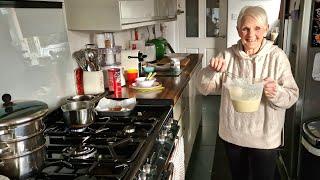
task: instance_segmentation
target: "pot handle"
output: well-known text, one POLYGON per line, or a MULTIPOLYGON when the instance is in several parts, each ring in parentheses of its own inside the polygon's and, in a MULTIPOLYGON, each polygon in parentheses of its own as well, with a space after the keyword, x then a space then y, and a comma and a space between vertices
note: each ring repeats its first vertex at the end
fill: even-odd
POLYGON ((4 161, 0 160, 0 167, 4 167, 4 161))
POLYGON ((9 130, 0 130, 0 136, 6 134, 10 133, 7 131, 9 130))
POLYGON ((10 152, 12 152, 10 146, 9 148, 8 144, 4 143, 0 143, 5 146, 1 146, 0 149, 0 154, 12 153, 10 152))
POLYGON ((3 129, 1 130, 0 131, 0 136, 3 135, 11 133, 13 131, 10 129, 3 129))

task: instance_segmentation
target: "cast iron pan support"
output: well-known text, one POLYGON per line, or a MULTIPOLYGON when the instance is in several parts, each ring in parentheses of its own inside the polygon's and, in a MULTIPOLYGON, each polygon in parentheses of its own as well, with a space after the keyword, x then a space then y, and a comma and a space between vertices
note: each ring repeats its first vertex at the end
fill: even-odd
POLYGON ((137 58, 139 62, 138 67, 139 73, 139 77, 143 76, 144 72, 143 74, 142 66, 141 62, 145 60, 143 59, 147 57, 148 56, 144 54, 139 51, 138 54, 138 56, 128 56, 129 59, 133 58, 137 58))

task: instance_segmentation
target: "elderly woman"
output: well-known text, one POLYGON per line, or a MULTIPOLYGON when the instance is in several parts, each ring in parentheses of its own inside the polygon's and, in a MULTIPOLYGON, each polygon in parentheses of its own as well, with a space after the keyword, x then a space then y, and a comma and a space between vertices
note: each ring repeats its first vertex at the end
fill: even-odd
POLYGON ((197 86, 201 93, 205 95, 210 94, 221 93, 221 98, 219 128, 218 132, 221 139, 225 141, 225 145, 232 176, 234 180, 239 179, 247 180, 251 178, 254 180, 269 180, 273 179, 275 171, 277 154, 276 148, 281 145, 281 134, 284 124, 286 108, 289 108, 297 101, 299 90, 293 77, 288 59, 285 53, 271 42, 265 39, 268 29, 268 22, 266 13, 264 9, 258 6, 247 6, 242 9, 237 20, 237 28, 238 34, 241 38, 238 43, 227 49, 216 57, 212 59, 209 65, 201 70, 198 76, 199 80, 197 86), (232 105, 228 90, 224 84, 235 79, 227 75, 231 73, 239 77, 252 78, 259 78, 263 79, 263 93, 258 111, 253 112, 237 112, 232 105))

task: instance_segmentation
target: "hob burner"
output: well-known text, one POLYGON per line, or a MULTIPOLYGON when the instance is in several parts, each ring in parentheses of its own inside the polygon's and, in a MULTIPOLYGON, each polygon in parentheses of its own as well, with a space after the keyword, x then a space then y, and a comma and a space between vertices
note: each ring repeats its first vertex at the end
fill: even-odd
POLYGON ((92 157, 95 156, 96 152, 97 152, 96 148, 87 146, 80 146, 74 147, 70 146, 63 149, 62 152, 63 156, 64 156, 68 158, 75 159, 87 159, 92 157))
POLYGON ((125 131, 123 132, 130 134, 135 132, 135 127, 132 125, 128 125, 126 126, 125 126, 123 130, 125 131))
POLYGON ((72 132, 84 132, 87 128, 88 127, 84 127, 82 128, 70 128, 69 131, 72 132))

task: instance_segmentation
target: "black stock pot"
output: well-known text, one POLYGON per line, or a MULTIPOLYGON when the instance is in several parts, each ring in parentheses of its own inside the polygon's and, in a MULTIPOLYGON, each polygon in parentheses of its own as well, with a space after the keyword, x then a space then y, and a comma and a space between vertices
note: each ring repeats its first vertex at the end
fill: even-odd
POLYGON ((1 97, 4 102, 2 106, 0 106, 0 173, 10 178, 17 179, 24 178, 36 171, 43 165, 45 158, 45 139, 43 133, 45 126, 42 120, 48 111, 48 106, 44 102, 38 101, 17 101, 11 102, 11 97, 9 94, 5 94, 1 97))

